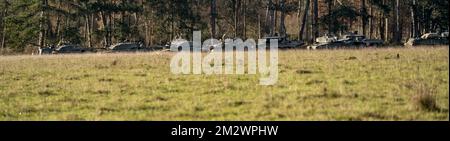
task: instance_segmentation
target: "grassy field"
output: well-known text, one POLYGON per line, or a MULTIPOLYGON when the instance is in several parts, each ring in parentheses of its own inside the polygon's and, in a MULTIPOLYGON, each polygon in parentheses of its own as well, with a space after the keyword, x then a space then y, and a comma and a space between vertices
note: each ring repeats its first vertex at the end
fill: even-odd
POLYGON ((0 56, 0 120, 134 120, 256 120, 260 121, 285 120, 442 120, 449 121, 449 58, 448 47, 424 47, 422 48, 398 48, 350 50, 330 50, 312 51, 302 50, 280 51, 279 69, 280 73, 278 84, 272 86, 260 86, 258 75, 171 75, 169 65, 172 53, 116 54, 107 54, 44 56, 0 56))

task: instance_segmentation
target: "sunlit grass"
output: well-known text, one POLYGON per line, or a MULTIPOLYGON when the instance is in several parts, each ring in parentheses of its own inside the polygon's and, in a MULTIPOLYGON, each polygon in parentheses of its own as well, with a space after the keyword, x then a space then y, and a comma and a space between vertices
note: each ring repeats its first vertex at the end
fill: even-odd
POLYGON ((448 47, 398 48, 350 50, 322 50, 314 51, 298 50, 280 51, 280 74, 278 83, 273 86, 260 86, 258 75, 171 75, 169 65, 172 53, 114 54, 69 55, 61 56, 16 56, 0 57, 0 120, 265 120, 449 120, 448 110, 449 106, 449 61, 448 47), (432 103, 440 110, 424 110, 420 104, 422 95, 433 97, 424 100, 432 103))

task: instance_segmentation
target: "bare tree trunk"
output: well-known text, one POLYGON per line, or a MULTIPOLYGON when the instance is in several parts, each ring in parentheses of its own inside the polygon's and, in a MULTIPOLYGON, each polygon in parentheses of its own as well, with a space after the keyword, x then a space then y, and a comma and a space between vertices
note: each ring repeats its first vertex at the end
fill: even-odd
POLYGON ((366 37, 367 33, 367 29, 366 31, 367 25, 367 19, 368 21, 367 15, 366 0, 361 0, 361 13, 363 14, 362 17, 362 29, 363 35, 365 35, 366 37))
POLYGON ((150 37, 149 41, 150 39, 150 44, 153 45, 154 44, 154 40, 153 36, 154 32, 154 24, 152 21, 150 24, 150 35, 149 39, 150 37))
POLYGON ((281 16, 280 21, 280 29, 279 33, 281 37, 285 38, 286 36, 285 18, 285 4, 286 0, 281 0, 280 3, 281 16))
POLYGON ((175 34, 175 16, 174 18, 175 14, 175 12, 176 11, 172 10, 171 15, 171 35, 170 33, 171 37, 170 35, 170 40, 174 40, 176 35, 175 34))
MULTIPOLYGON (((139 21, 140 17, 139 17, 138 13, 134 12, 136 13, 133 13, 134 23, 133 23, 134 25, 133 30, 138 31, 139 29, 139 21)), ((139 36, 139 34, 132 34, 130 31, 129 35, 130 33, 130 36, 136 40, 139 40, 139 42, 141 42, 140 39, 141 40, 139 36)))
POLYGON ((269 29, 270 21, 270 15, 269 17, 270 13, 270 6, 271 6, 270 4, 271 0, 268 0, 268 4, 269 3, 267 6, 265 16, 264 33, 266 34, 270 32, 270 27, 269 29))
POLYGON ((144 36, 144 44, 147 46, 149 46, 148 33, 148 22, 147 18, 144 22, 144 33, 145 31, 144 36))
MULTIPOLYGON (((84 21, 83 23, 84 27, 83 25, 84 30, 83 35, 85 40, 86 39, 89 41, 88 37, 89 27, 88 28, 89 23, 88 16, 84 15, 83 17, 84 21)), ((84 42, 84 45, 87 45, 88 42, 84 42)))
POLYGON ((417 31, 418 28, 417 27, 415 10, 416 12, 416 0, 412 0, 411 11, 411 30, 412 34, 411 32, 411 37, 414 38, 418 36, 417 31))
POLYGON ((313 16, 313 39, 315 39, 319 36, 319 32, 318 17, 318 0, 314 0, 313 7, 313 13, 314 11, 313 16))
POLYGON ((389 37, 390 39, 389 34, 389 19, 387 16, 385 19, 385 24, 384 28, 385 26, 384 30, 385 34, 384 32, 385 37, 385 41, 386 40, 390 42, 390 40, 389 37))
MULTIPOLYGON (((389 20, 388 13, 383 13, 384 21, 384 29, 383 33, 384 31, 384 37, 385 35, 384 39, 389 42, 390 42, 389 29, 389 20)), ((389 0, 384 0, 383 2, 384 4, 388 4, 389 0)))
POLYGON ((400 25, 399 18, 400 14, 399 3, 400 5, 399 0, 396 0, 395 9, 395 21, 396 19, 395 23, 396 21, 395 26, 395 38, 394 36, 395 43, 399 43, 401 39, 400 40, 400 35, 402 34, 400 30, 400 25))
POLYGON ((108 33, 108 43, 107 45, 108 47, 112 45, 113 37, 113 30, 114 30, 113 28, 115 27, 114 24, 115 26, 114 21, 114 14, 110 13, 109 14, 109 26, 108 30, 109 28, 108 33))
POLYGON ((42 0, 42 5, 41 5, 42 7, 40 13, 39 30, 39 42, 38 44, 40 48, 43 48, 45 45, 45 30, 44 26, 45 22, 45 7, 49 6, 48 5, 48 1, 46 0, 42 0))
POLYGON ((8 10, 7 10, 9 6, 7 1, 5 0, 3 0, 4 6, 5 6, 1 16, 2 16, 1 19, 1 29, 2 33, 1 46, 1 51, 3 51, 5 49, 6 45, 6 27, 5 18, 6 18, 8 14, 8 10))
MULTIPOLYGON (((56 22, 56 30, 55 28, 56 38, 59 40, 61 40, 61 32, 60 34, 61 28, 61 16, 59 15, 57 15, 56 22)), ((58 9, 61 9, 61 0, 58 0, 58 9)))
POLYGON ((240 6, 241 1, 239 0, 234 0, 234 10, 233 8, 234 12, 234 36, 236 39, 239 35, 238 34, 239 28, 238 30, 239 26, 239 16, 240 10, 239 12, 240 6))
POLYGON ((301 39, 302 41, 301 37, 301 33, 302 35, 301 30, 302 27, 301 22, 301 17, 302 19, 301 14, 302 4, 303 0, 298 0, 298 6, 297 13, 298 25, 299 29, 298 27, 299 30, 298 35, 298 39, 296 39, 300 41, 301 39))
POLYGON ((270 31, 269 36, 274 36, 275 24, 275 7, 273 2, 271 1, 273 0, 269 0, 269 7, 270 13, 269 11, 270 19, 270 26, 269 24, 270 31))
POLYGON ((298 38, 303 39, 304 36, 303 36, 305 32, 305 29, 307 22, 308 13, 310 5, 310 0, 306 0, 306 4, 305 7, 306 5, 305 11, 303 15, 303 21, 300 32, 300 37, 298 38))
POLYGON ((56 31, 56 36, 58 39, 62 39, 60 38, 61 24, 61 17, 59 16, 57 16, 56 22, 56 26, 55 33, 56 31))
MULTIPOLYGON (((121 24, 125 24, 127 28, 128 27, 129 28, 130 27, 129 24, 130 26, 128 15, 126 12, 127 11, 121 10, 120 15, 119 13, 121 24)), ((122 37, 118 37, 123 39, 118 39, 121 40, 126 39, 123 41, 127 41, 129 38, 129 33, 126 34, 128 35, 122 35, 122 37)), ((125 5, 125 3, 128 3, 124 0, 121 0, 120 6, 121 5, 125 5)), ((114 19, 116 17, 113 17, 113 21, 114 19)), ((118 41, 120 42, 122 41, 118 41)))
POLYGON ((113 17, 112 19, 112 14, 108 12, 102 11, 101 14, 102 19, 104 28, 105 29, 104 44, 105 42, 104 47, 106 48, 110 46, 112 41, 112 30, 111 32, 112 28, 112 24, 113 25, 112 21, 113 17))
MULTIPOLYGON (((328 4, 327 3, 328 7, 327 10, 328 8, 328 14, 331 15, 332 13, 333 0, 327 0, 328 4)), ((333 28, 333 26, 332 19, 328 19, 330 20, 327 22, 329 22, 328 27, 329 32, 331 32, 333 28)))
POLYGON ((216 18, 217 14, 216 9, 216 0, 211 0, 211 10, 210 8, 211 12, 210 10, 211 18, 211 38, 216 38, 216 18))
POLYGON ((247 9, 247 0, 243 0, 243 39, 247 39, 247 27, 246 23, 247 9))
POLYGON ((262 31, 261 26, 261 17, 259 13, 258 15, 258 39, 261 39, 261 29, 262 31))
MULTIPOLYGON (((373 22, 374 24, 374 19, 375 18, 371 17, 369 19, 369 38, 372 39, 373 37, 373 31, 374 27, 372 26, 374 26, 373 22)), ((374 15, 373 10, 373 6, 374 5, 370 4, 369 11, 370 15, 374 16, 372 15, 374 15)))
MULTIPOLYGON (((149 46, 148 33, 148 20, 147 16, 144 16, 144 42, 145 46, 149 46)), ((147 10, 145 4, 144 6, 144 1, 143 3, 142 1, 141 6, 143 9, 143 10, 145 14, 147 10)))
POLYGON ((100 12, 101 17, 100 15, 102 22, 104 31, 103 35, 104 33, 103 43, 104 41, 104 46, 105 48, 108 47, 108 29, 109 31, 108 26, 108 24, 106 16, 106 13, 102 11, 103 12, 100 12))
POLYGON ((5 49, 6 45, 6 26, 4 25, 2 25, 2 36, 1 47, 1 51, 3 51, 5 49))
POLYGON ((274 24, 273 29, 274 27, 274 31, 275 33, 278 26, 278 7, 276 6, 279 6, 279 0, 275 0, 274 9, 274 16, 273 14, 274 18, 274 24))
MULTIPOLYGON (((149 20, 148 21, 148 29, 150 33, 148 36, 149 40, 149 44, 152 45, 154 45, 153 37, 154 31, 154 23, 151 19, 149 20)), ((154 15, 154 9, 150 9, 151 15, 154 15)))
POLYGON ((1 29, 2 31, 2 37, 1 41, 2 39, 1 44, 1 51, 3 51, 6 46, 6 26, 3 24, 5 24, 3 21, 1 29))
POLYGON ((95 18, 94 20, 94 14, 91 13, 89 16, 90 20, 90 25, 89 23, 90 28, 89 28, 90 30, 89 35, 88 35, 90 39, 89 46, 92 47, 93 47, 93 42, 92 35, 95 31, 94 22, 95 18))
POLYGON ((90 18, 90 15, 86 15, 85 17, 86 21, 85 20, 86 31, 86 35, 88 47, 90 48, 92 47, 91 34, 90 18))
POLYGON ((385 21, 383 16, 382 18, 383 14, 380 13, 379 24, 379 30, 380 38, 383 40, 387 41, 385 34, 385 21))

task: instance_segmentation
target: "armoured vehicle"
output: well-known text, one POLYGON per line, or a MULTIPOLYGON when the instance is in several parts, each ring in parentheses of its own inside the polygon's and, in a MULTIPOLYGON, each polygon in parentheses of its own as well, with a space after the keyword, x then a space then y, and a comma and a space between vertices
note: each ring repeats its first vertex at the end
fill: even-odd
POLYGON ((444 32, 440 35, 444 38, 449 38, 449 32, 444 32))
POLYGON ((165 46, 159 45, 153 45, 149 46, 149 49, 153 51, 166 51, 169 49, 165 46))
MULTIPOLYGON (((269 47, 270 43, 271 40, 276 39, 278 40, 278 48, 280 49, 284 49, 299 48, 306 44, 305 43, 301 41, 292 41, 288 40, 284 37, 276 36, 272 36, 274 37, 265 37, 262 39, 266 40, 267 47, 269 47)), ((202 46, 203 46, 200 50, 203 52, 210 52, 215 50, 216 49, 221 46, 223 51, 228 44, 223 42, 224 41, 220 41, 216 43, 211 43, 201 42, 203 43, 202 46)), ((166 47, 174 46, 178 46, 177 47, 170 50, 171 51, 175 52, 183 50, 182 49, 182 45, 187 43, 190 47, 190 50, 193 51, 193 43, 192 41, 188 41, 181 39, 175 39, 169 44, 171 45, 166 45, 166 47)))
POLYGON ((181 39, 176 39, 172 41, 165 46, 168 48, 170 48, 170 51, 175 52, 182 51, 182 47, 185 46, 182 44, 188 44, 191 49, 192 49, 193 45, 193 42, 192 41, 188 41, 181 39), (176 46, 176 48, 171 48, 171 46, 176 46))
POLYGON ((41 48, 39 46, 38 53, 40 55, 49 55, 53 53, 54 48, 53 47, 49 47, 41 48))
POLYGON ((136 43, 120 43, 113 45, 108 48, 110 50, 107 52, 145 52, 152 51, 152 49, 144 47, 143 46, 142 44, 136 43))
POLYGON ((322 37, 320 37, 316 39, 316 43, 307 47, 307 49, 325 49, 344 48, 357 48, 373 46, 379 46, 383 45, 383 41, 381 40, 372 39, 368 39, 363 35, 359 35, 351 33, 345 35, 340 39, 333 35, 328 35, 328 34, 322 37))
POLYGON ((278 36, 274 36, 272 37, 265 37, 262 39, 266 40, 267 47, 269 47, 270 43, 270 41, 274 39, 278 40, 278 48, 281 49, 290 49, 299 48, 305 45, 305 43, 301 41, 293 41, 289 40, 285 37, 278 36))
POLYGON ((58 47, 51 52, 54 54, 61 54, 78 53, 83 53, 92 52, 94 51, 88 48, 81 47, 77 45, 63 45, 58 47))
POLYGON ((405 46, 410 47, 414 46, 429 45, 449 45, 449 43, 448 32, 443 32, 442 34, 434 33, 428 33, 423 35, 419 38, 410 38, 405 44, 405 46))
MULTIPOLYGON (((287 38, 279 36, 272 36, 268 37, 263 37, 263 39, 265 42, 267 48, 271 46, 270 45, 271 40, 277 40, 278 42, 278 49, 293 49, 300 48, 305 45, 305 43, 301 41, 292 41, 287 39, 287 38)), ((225 48, 227 46, 226 42, 225 44, 225 48)))
MULTIPOLYGON (((181 39, 175 39, 167 45, 165 46, 168 48, 170 48, 170 51, 175 52, 181 51, 183 50, 182 46, 185 44, 189 46, 190 51, 194 51, 193 41, 188 41, 181 39), (175 48, 171 48, 171 46, 175 46, 175 48)), ((205 48, 201 47, 197 50, 199 50, 203 52, 209 52, 213 50, 214 50, 214 48, 218 47, 224 43, 220 42, 221 43, 210 43, 212 44, 207 46, 210 46, 205 48)), ((202 41, 202 47, 204 43, 202 41)), ((224 47, 223 45, 222 47, 224 47)))

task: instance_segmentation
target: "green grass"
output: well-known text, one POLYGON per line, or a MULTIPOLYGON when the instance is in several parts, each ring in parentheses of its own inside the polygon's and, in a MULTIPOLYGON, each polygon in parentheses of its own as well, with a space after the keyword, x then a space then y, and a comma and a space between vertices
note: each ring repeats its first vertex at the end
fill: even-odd
POLYGON ((0 56, 0 120, 114 120, 256 120, 260 121, 285 120, 442 120, 449 121, 449 60, 448 47, 421 48, 343 50, 330 50, 312 51, 300 50, 280 51, 280 74, 278 83, 273 86, 260 86, 258 75, 171 75, 169 65, 172 53, 116 54, 69 55, 61 56, 0 56), (426 110, 431 105, 433 109, 426 110))

